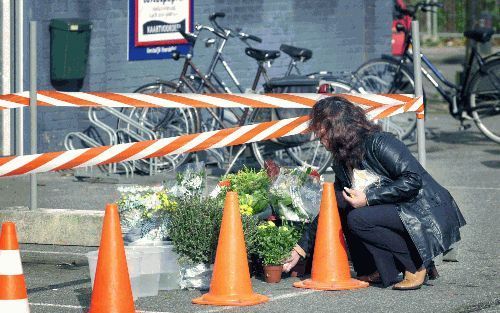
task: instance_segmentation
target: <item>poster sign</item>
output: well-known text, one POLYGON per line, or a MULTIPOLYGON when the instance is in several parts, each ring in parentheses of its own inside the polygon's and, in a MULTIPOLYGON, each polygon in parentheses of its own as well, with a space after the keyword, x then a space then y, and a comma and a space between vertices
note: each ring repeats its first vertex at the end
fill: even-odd
POLYGON ((193 0, 129 0, 129 23, 128 60, 138 60, 161 59, 171 58, 172 52, 176 51, 182 54, 189 52, 190 47, 180 32, 192 32, 193 28, 193 0))

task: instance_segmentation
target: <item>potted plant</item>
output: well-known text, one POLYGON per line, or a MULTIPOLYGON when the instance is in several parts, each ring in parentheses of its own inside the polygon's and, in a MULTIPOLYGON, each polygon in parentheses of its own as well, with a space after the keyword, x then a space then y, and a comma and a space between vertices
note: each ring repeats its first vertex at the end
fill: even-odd
POLYGON ((264 269, 264 275, 266 283, 278 283, 281 279, 282 268, 284 262, 289 256, 292 249, 298 241, 300 234, 294 227, 286 224, 278 227, 273 221, 268 221, 257 226, 257 238, 256 251, 262 261, 264 269))
MULTIPOLYGON (((175 252, 179 255, 179 263, 181 267, 181 288, 188 289, 208 289, 211 277, 211 265, 214 263, 222 218, 223 208, 223 197, 207 197, 194 196, 177 198, 176 209, 170 213, 169 234, 173 243, 175 252)), ((257 221, 255 217, 251 216, 242 216, 242 221, 248 256, 255 253, 257 241, 257 221)))
POLYGON ((208 289, 211 276, 211 265, 214 261, 222 216, 222 205, 219 199, 195 196, 178 197, 176 209, 170 215, 169 235, 173 242, 175 252, 179 255, 179 263, 181 267, 181 288, 208 289))

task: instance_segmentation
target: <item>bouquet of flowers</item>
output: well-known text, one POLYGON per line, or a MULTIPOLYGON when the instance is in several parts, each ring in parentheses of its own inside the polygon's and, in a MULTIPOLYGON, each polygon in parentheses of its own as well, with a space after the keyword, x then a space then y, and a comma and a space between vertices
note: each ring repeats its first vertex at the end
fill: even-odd
POLYGON ((177 202, 173 200, 164 187, 160 186, 151 187, 149 186, 129 186, 127 187, 119 187, 120 198, 117 202, 119 208, 121 224, 125 234, 125 240, 132 242, 139 240, 163 240, 168 237, 168 231, 169 213, 177 209, 177 202))
POLYGON ((309 167, 302 167, 291 169, 280 168, 271 160, 266 163, 266 169, 272 181, 270 189, 270 195, 271 203, 276 214, 285 220, 301 222, 311 222, 319 212, 321 196, 321 188, 323 179, 317 171, 309 167))
POLYGON ((180 167, 178 172, 176 173, 176 177, 175 184, 168 190, 171 194, 177 197, 184 197, 201 196, 204 194, 206 187, 206 175, 205 166, 204 162, 198 162, 196 163, 190 163, 180 167))
POLYGON ((254 215, 262 213, 269 207, 269 192, 270 180, 266 172, 263 170, 257 171, 246 167, 235 174, 229 174, 223 177, 216 188, 212 192, 209 196, 214 197, 225 196, 226 192, 230 190, 234 191, 238 193, 241 215, 254 215))

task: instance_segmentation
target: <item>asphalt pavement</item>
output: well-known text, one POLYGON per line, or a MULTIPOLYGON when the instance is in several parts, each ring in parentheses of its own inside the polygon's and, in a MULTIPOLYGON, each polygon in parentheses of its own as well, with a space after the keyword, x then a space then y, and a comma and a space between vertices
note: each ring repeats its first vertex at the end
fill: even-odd
MULTIPOLYGON (((445 262, 437 268, 442 276, 437 280, 417 291, 402 292, 374 287, 355 291, 325 292, 296 289, 291 286, 298 278, 284 278, 280 284, 267 284, 260 278, 253 279, 254 290, 270 297, 269 303, 251 307, 212 307, 192 305, 190 300, 200 295, 199 291, 180 290, 161 292, 159 296, 139 299, 136 303, 136 309, 145 312, 265 312, 377 312, 452 312, 457 313, 476 312, 485 313, 500 312, 500 226, 500 146, 488 140, 473 126, 468 131, 458 131, 458 123, 446 114, 438 112, 427 114, 427 169, 454 196, 468 223, 463 229, 459 252, 459 262, 445 262)), ((65 264, 64 254, 83 256, 83 253, 94 248, 22 245, 23 256, 27 250, 40 250, 39 257, 26 259, 23 265, 27 282, 31 312, 85 312, 89 304, 91 292, 88 268, 85 264, 65 264), (58 265, 58 255, 62 257, 58 265)), ((86 209, 102 209, 105 203, 115 200, 117 184, 107 183, 75 182, 69 172, 40 175, 40 202, 44 207, 86 209)), ((0 179, 0 208, 9 205, 24 205, 19 201, 27 201, 26 192, 29 184, 25 177, 0 179)), ((155 184, 163 181, 163 177, 135 177, 141 183, 155 184)), ((416 146, 411 146, 411 150, 416 152, 416 146)))

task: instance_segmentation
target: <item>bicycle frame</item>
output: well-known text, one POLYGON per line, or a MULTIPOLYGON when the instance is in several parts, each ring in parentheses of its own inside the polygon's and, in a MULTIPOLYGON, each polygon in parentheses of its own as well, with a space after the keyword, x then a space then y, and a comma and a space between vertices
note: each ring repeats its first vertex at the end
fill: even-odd
MULTIPOLYGON (((238 88, 239 92, 243 93, 244 91, 240 83, 228 64, 223 57, 222 52, 224 48, 227 41, 227 38, 221 39, 219 46, 216 51, 209 66, 208 74, 204 77, 208 80, 211 80, 212 76, 214 78, 216 83, 227 93, 232 93, 232 91, 227 87, 223 81, 217 74, 215 70, 218 64, 221 63, 236 87, 238 88)), ((230 34, 226 34, 227 36, 230 34)))
MULTIPOLYGON (((219 89, 208 79, 213 76, 221 86, 221 82, 213 70, 218 62, 222 62, 226 64, 221 54, 221 51, 218 51, 215 56, 211 65, 212 72, 211 76, 205 75, 202 73, 192 61, 192 56, 189 54, 185 56, 185 61, 177 85, 177 90, 182 92, 182 87, 185 86, 193 93, 198 93, 202 91, 205 86, 210 93, 224 93, 219 89), (192 79, 186 74, 190 68, 198 78, 201 79, 201 84, 197 88, 194 84, 193 86, 192 79)), ((264 76, 266 83, 269 79, 268 75, 263 63, 264 62, 258 62, 258 67, 251 90, 255 91, 262 75, 264 76)), ((238 122, 238 126, 242 126, 246 123, 249 116, 250 108, 244 108, 242 114, 238 115, 232 108, 226 108, 236 116, 238 122)), ((223 117, 224 110, 222 109, 220 114, 217 114, 212 108, 207 108, 208 111, 215 120, 219 126, 225 128, 226 126, 223 122, 224 118, 223 117)), ((233 73, 227 65, 228 73, 233 73)))
MULTIPOLYGON (((472 74, 472 69, 475 61, 481 69, 484 64, 484 60, 474 47, 472 47, 470 55, 464 67, 465 72, 464 75, 464 80, 461 86, 455 84, 446 79, 440 70, 429 60, 425 54, 421 53, 421 60, 426 65, 429 70, 422 66, 421 69, 422 73, 426 78, 436 89, 442 97, 446 100, 449 105, 450 114, 455 117, 460 116, 464 110, 469 110, 467 103, 462 100, 466 98, 466 95, 472 74), (449 89, 454 90, 454 94, 449 94, 449 89), (444 85, 450 89, 443 88, 440 82, 444 85), (431 75, 431 71, 434 74, 435 78, 431 75)), ((409 47, 411 43, 411 36, 408 38, 405 53, 403 58, 401 61, 403 65, 404 59, 406 59, 413 63, 413 56, 409 47)))
POLYGON ((284 76, 290 76, 294 68, 298 75, 302 75, 300 71, 300 70, 297 65, 297 61, 295 61, 292 57, 291 60, 288 66, 284 76))

